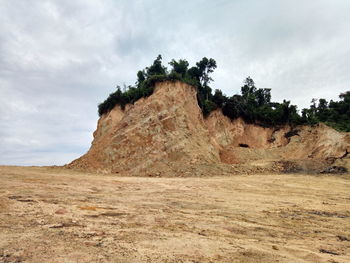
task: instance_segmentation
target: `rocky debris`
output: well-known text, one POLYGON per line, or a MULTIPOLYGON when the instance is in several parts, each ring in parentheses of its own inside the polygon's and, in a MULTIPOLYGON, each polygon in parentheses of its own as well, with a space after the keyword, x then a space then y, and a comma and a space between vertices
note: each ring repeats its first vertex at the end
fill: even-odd
POLYGON ((288 173, 297 173, 303 171, 302 167, 295 162, 291 161, 277 161, 276 163, 275 161, 276 169, 277 170, 279 170, 279 172, 288 173))
POLYGON ((316 215, 320 216, 329 217, 344 218, 348 218, 349 216, 345 214, 341 214, 334 212, 328 212, 324 211, 312 210, 313 211, 308 211, 308 214, 316 215))
POLYGON ((11 254, 12 253, 6 252, 0 252, 0 262, 5 263, 19 263, 24 262, 23 257, 11 254))
POLYGON ((331 166, 329 167, 328 167, 320 172, 320 173, 337 174, 347 173, 348 172, 347 168, 340 166, 331 166))

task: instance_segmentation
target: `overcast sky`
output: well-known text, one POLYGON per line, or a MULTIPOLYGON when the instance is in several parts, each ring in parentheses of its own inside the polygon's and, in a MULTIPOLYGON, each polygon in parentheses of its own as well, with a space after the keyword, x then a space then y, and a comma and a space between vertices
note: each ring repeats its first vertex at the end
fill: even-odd
POLYGON ((350 0, 206 0, 176 1, 156 0, 138 1, 124 0, 0 0, 0 164, 27 165, 58 165, 67 163, 85 153, 90 146, 98 117, 97 104, 106 98, 115 88, 117 84, 134 84, 137 70, 149 66, 158 54, 162 54, 165 64, 172 59, 186 58, 192 65, 204 56, 214 58, 219 66, 213 75, 212 87, 222 89, 227 96, 238 93, 245 77, 251 76, 259 88, 272 88, 272 100, 281 101, 284 97, 300 108, 308 106, 311 98, 337 99, 340 93, 350 89, 350 0))

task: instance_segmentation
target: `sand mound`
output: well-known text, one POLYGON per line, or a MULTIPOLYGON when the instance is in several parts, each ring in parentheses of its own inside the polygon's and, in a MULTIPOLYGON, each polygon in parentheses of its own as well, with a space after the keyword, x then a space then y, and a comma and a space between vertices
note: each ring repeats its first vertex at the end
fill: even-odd
POLYGON ((144 175, 149 173, 178 171, 178 173, 199 170, 203 173, 207 172, 205 167, 229 167, 236 171, 264 171, 309 170, 323 170, 329 165, 340 165, 349 169, 350 134, 338 132, 325 125, 291 127, 287 126, 268 128, 246 123, 241 119, 232 121, 217 110, 204 119, 197 103, 195 88, 181 82, 163 82, 156 85, 154 93, 149 97, 138 101, 133 105, 128 105, 124 111, 118 106, 110 112, 99 119, 90 150, 86 154, 69 164, 67 167, 100 172, 127 173, 144 175))

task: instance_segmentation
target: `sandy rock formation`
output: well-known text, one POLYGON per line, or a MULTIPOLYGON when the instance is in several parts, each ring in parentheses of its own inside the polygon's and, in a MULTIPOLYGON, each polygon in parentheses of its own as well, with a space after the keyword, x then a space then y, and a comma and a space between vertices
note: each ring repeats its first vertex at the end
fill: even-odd
POLYGON ((254 167, 258 167, 261 171, 282 170, 286 167, 307 167, 304 169, 322 170, 327 165, 341 165, 349 169, 350 134, 338 132, 325 125, 291 127, 287 126, 268 128, 246 123, 240 118, 232 121, 216 109, 205 120, 197 103, 195 88, 181 82, 163 82, 156 84, 154 93, 150 97, 139 100, 133 105, 128 105, 124 111, 117 105, 110 113, 102 115, 98 122, 91 148, 86 154, 69 164, 67 167, 93 171, 119 173, 125 172, 142 175, 152 171, 169 171, 175 167, 179 168, 180 174, 188 166, 191 171, 200 170, 203 166, 220 167, 236 167, 241 164, 239 171, 246 170, 256 172, 254 167))
POLYGON ((90 170, 113 172, 133 171, 141 173, 155 165, 165 165, 169 162, 179 162, 184 164, 205 163, 219 162, 219 153, 210 142, 209 133, 205 126, 202 114, 197 102, 195 88, 180 82, 163 82, 156 85, 154 93, 149 97, 138 101, 133 105, 128 106, 123 112, 118 105, 109 113, 102 116, 98 122, 98 127, 94 134, 94 139, 91 147, 87 154, 72 162, 69 166, 90 170))
POLYGON ((219 149, 221 161, 225 163, 233 164, 242 163, 252 163, 264 161, 279 161, 283 160, 294 161, 301 161, 308 163, 313 160, 319 164, 328 165, 336 162, 350 169, 348 162, 349 157, 347 153, 350 152, 350 134, 339 132, 323 124, 312 126, 305 125, 292 128, 288 125, 280 127, 266 128, 252 124, 247 124, 241 119, 237 119, 232 121, 221 113, 221 111, 214 111, 205 121, 212 139, 212 143, 219 149), (292 133, 293 135, 289 137, 287 133, 292 133))
POLYGON ((276 128, 277 129, 270 128, 266 128, 252 124, 247 124, 240 118, 232 121, 227 117, 222 114, 221 110, 214 110, 205 121, 213 142, 217 147, 222 148, 230 145, 233 146, 239 147, 240 144, 244 144, 252 148, 267 148, 284 146, 288 143, 288 139, 285 137, 285 133, 291 129, 288 126, 276 128))

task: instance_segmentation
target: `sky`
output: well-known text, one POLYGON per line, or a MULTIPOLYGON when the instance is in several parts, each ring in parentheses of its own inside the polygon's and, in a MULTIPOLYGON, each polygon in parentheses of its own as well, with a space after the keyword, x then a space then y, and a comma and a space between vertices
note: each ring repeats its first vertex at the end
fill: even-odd
POLYGON ((97 105, 115 90, 116 85, 135 84, 137 71, 151 64, 158 54, 162 54, 164 65, 172 59, 187 59, 192 66, 203 57, 214 58, 218 66, 213 75, 212 89, 221 89, 226 95, 238 94, 244 80, 248 75, 253 78, 258 88, 271 88, 273 101, 291 100, 300 109, 309 105, 312 98, 323 98, 337 100, 340 93, 350 90, 350 0, 316 0, 312 1, 298 0, 175 0, 149 0, 145 1, 115 0, 0 0, 0 164, 15 165, 60 165, 65 164, 82 155, 89 149, 98 118, 97 105))

